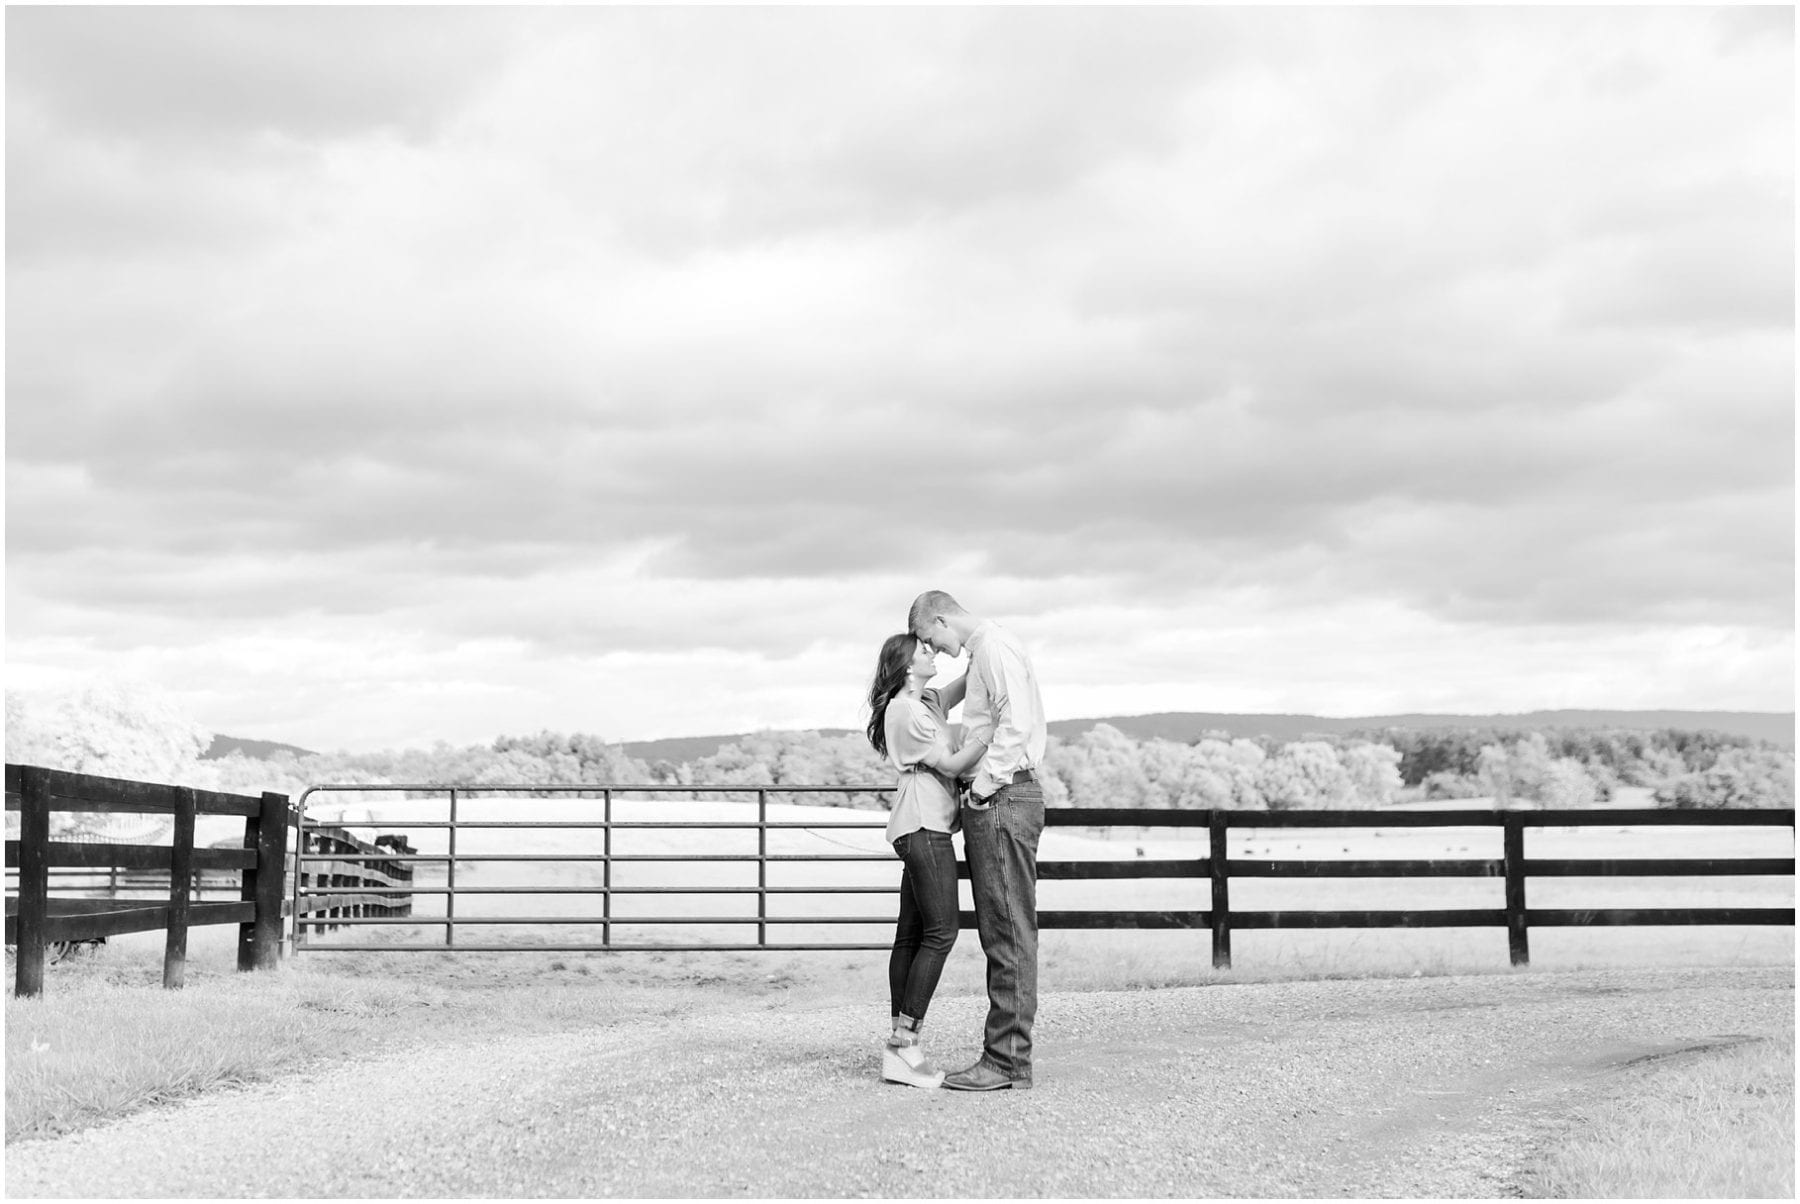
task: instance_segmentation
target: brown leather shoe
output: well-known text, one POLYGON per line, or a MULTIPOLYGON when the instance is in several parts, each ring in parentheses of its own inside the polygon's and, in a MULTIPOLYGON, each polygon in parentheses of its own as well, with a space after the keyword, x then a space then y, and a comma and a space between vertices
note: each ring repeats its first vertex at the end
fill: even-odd
POLYGON ((989 1091, 1006 1089, 1029 1090, 1033 1085, 1031 1077, 1010 1077, 985 1059, 966 1069, 945 1075, 941 1084, 943 1088, 964 1091, 989 1091))

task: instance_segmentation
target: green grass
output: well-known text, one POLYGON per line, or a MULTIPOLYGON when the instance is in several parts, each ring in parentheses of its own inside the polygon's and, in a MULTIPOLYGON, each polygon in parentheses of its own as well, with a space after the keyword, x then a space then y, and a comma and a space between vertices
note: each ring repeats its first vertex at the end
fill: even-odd
POLYGON ((1536 1167, 1531 1184, 1531 1195, 1559 1198, 1795 1198, 1795 1115, 1794 1038, 1791 1032, 1776 1039, 1750 1042, 1724 1051, 1698 1053, 1646 1069, 1610 1101, 1588 1111, 1536 1167))

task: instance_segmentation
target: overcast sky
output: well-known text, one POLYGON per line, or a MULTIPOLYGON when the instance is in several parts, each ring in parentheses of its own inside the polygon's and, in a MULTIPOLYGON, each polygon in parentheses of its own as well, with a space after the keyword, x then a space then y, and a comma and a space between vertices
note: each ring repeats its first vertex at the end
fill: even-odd
POLYGON ((1032 647, 1053 718, 1193 709, 1358 714, 1583 707, 1792 710, 1794 686, 1794 19, 1792 9, 11 9, 6 10, 6 650, 9 688, 56 689, 101 673, 155 683, 221 732, 357 750, 559 728, 617 739, 859 724, 875 651, 921 588, 946 588, 1032 647))

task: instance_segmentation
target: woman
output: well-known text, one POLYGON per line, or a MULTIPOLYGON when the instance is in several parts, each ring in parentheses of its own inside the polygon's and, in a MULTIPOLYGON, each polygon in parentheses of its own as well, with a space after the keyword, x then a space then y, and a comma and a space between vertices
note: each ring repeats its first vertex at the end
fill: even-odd
POLYGON ((892 1030, 883 1050, 883 1079, 923 1087, 938 1087, 944 1076, 926 1061, 919 1036, 920 1027, 958 933, 958 875, 951 835, 959 826, 956 777, 975 764, 985 748, 976 738, 957 748, 946 715, 964 698, 964 677, 939 690, 925 687, 937 672, 934 651, 909 634, 891 636, 882 645, 870 695, 871 716, 867 732, 871 745, 900 772, 886 837, 904 864, 897 927, 889 968, 892 1030))

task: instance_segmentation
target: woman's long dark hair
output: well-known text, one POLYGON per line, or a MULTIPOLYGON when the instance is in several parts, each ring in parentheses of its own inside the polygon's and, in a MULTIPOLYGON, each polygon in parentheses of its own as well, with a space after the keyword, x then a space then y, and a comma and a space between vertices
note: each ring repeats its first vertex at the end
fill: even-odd
POLYGON ((917 638, 907 632, 888 637, 881 647, 869 697, 871 713, 867 734, 872 747, 882 756, 888 756, 885 732, 885 712, 892 699, 904 688, 917 642, 917 638))

